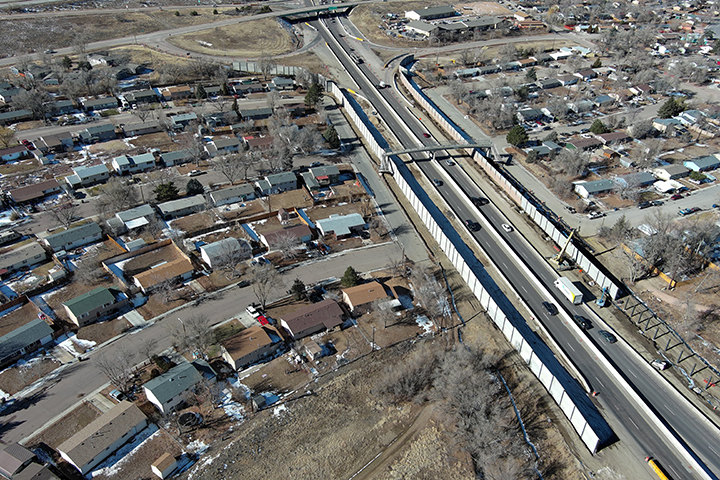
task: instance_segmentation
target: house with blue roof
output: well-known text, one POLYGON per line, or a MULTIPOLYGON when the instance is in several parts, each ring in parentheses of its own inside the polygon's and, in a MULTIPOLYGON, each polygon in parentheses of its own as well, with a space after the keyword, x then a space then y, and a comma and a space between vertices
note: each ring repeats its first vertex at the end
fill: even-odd
POLYGON ((116 157, 112 160, 112 165, 115 171, 120 175, 132 174, 149 170, 155 167, 155 156, 151 153, 142 154, 133 156, 124 155, 116 157))
POLYGON ((323 236, 331 234, 334 234, 337 239, 346 238, 357 232, 361 231, 365 228, 366 224, 362 216, 357 213, 350 213, 352 214, 344 215, 336 214, 316 222, 318 229, 323 236))
POLYGON ((106 165, 101 163, 102 164, 86 167, 80 166, 73 169, 75 173, 65 178, 66 181, 71 188, 75 189, 85 187, 104 182, 110 178, 110 172, 106 165))

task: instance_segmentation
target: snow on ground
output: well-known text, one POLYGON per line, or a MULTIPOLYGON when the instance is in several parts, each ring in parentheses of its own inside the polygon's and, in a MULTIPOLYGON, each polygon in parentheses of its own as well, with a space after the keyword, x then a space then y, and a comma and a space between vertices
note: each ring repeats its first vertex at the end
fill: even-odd
POLYGON ((105 475, 109 476, 117 474, 125 463, 131 460, 136 449, 159 433, 158 427, 154 424, 150 424, 147 428, 134 437, 132 441, 119 449, 112 455, 102 462, 101 461, 100 467, 91 472, 88 476, 90 478, 101 475, 105 475))
POLYGON ((232 399, 232 394, 231 389, 227 388, 223 390, 223 396, 220 402, 219 402, 227 415, 232 418, 238 421, 241 421, 245 419, 245 409, 240 403, 236 402, 232 399))
POLYGON ((281 417, 284 414, 288 412, 288 410, 285 404, 283 404, 278 406, 273 409, 273 416, 277 417, 281 417))
POLYGON ((58 338, 57 345, 62 348, 75 357, 78 357, 82 354, 75 349, 78 347, 82 350, 86 351, 92 349, 96 344, 96 342, 77 338, 74 333, 69 333, 58 338))
POLYGON ((424 330, 425 334, 432 334, 434 326, 433 322, 429 320, 427 316, 421 315, 416 316, 416 324, 424 330))
MULTIPOLYGON (((44 277, 39 276, 31 273, 31 274, 23 276, 22 278, 16 281, 7 284, 7 287, 11 288, 15 292, 26 290, 35 286, 43 281, 44 277), (25 286, 27 288, 21 288, 25 286)), ((17 296, 17 294, 14 295, 17 296)))
POLYGON ((214 230, 214 231, 203 234, 198 235, 189 239, 188 240, 194 243, 198 241, 201 241, 204 237, 221 233, 225 233, 229 231, 231 227, 227 227, 219 230, 214 230))
POLYGON ((191 453, 195 453, 197 455, 201 455, 207 451, 209 447, 204 441, 200 440, 194 440, 186 446, 186 450, 191 453))

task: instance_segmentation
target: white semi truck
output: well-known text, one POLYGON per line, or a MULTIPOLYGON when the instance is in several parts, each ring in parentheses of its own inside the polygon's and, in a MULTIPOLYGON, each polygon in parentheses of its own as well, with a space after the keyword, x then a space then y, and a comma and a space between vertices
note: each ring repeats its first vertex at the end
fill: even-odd
POLYGON ((555 287, 559 289, 567 299, 571 301, 573 304, 578 305, 582 303, 582 294, 578 288, 571 282, 569 278, 565 277, 559 277, 554 283, 555 287))

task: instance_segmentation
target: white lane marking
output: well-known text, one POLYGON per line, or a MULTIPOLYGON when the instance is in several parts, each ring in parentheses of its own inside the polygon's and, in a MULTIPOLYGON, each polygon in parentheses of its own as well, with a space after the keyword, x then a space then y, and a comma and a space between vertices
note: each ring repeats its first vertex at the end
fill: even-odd
POLYGON ((522 287, 521 285, 521 289, 527 294, 528 292, 523 285, 522 287))
POLYGON ((628 419, 635 427, 635 428, 639 430, 639 428, 632 419, 628 417, 628 419))
POLYGON ((714 453, 719 456, 720 456, 720 455, 712 446, 708 445, 708 446, 713 452, 714 453))
POLYGON ((503 262, 501 262, 503 266, 507 269, 508 268, 506 264, 503 262))
POLYGON ((572 345, 568 343, 568 347, 574 352, 575 352, 575 350, 572 345))
POLYGON ((664 404, 665 408, 673 415, 675 415, 674 411, 667 406, 667 404, 664 404))
POLYGON ((604 384, 596 377, 597 382, 604 388, 604 384))
POLYGON ((638 378, 632 370, 630 370, 629 373, 636 378, 638 378))

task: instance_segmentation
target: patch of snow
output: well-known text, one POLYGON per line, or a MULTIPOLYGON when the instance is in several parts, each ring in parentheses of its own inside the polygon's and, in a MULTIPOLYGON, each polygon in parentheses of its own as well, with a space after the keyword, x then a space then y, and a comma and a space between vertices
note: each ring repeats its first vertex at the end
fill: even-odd
POLYGON ((232 392, 228 389, 223 389, 223 396, 220 403, 226 414, 236 420, 241 421, 245 419, 245 409, 240 403, 236 402, 232 399, 232 392))
POLYGON ((206 443, 201 440, 194 440, 186 446, 187 451, 193 453, 197 455, 201 455, 207 451, 209 447, 206 443))
POLYGON ((418 326, 424 330, 424 334, 433 334, 434 325, 432 321, 427 317, 423 315, 418 315, 416 318, 416 322, 418 326))
POLYGON ((277 417, 281 417, 284 414, 288 412, 288 410, 285 404, 283 404, 278 406, 273 409, 273 416, 277 417))
POLYGON ((79 347, 82 351, 87 351, 91 349, 96 345, 96 341, 85 340, 77 338, 74 333, 69 333, 58 338, 57 345, 62 348, 75 357, 78 357, 82 354, 78 352, 75 347, 79 347))
POLYGON ((131 460, 136 450, 153 437, 158 434, 159 430, 155 424, 150 424, 148 427, 134 437, 132 441, 123 446, 112 455, 102 462, 100 467, 88 474, 89 479, 101 475, 111 476, 117 474, 124 464, 131 460))

